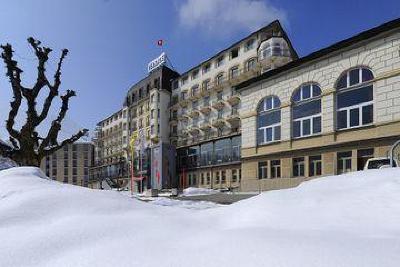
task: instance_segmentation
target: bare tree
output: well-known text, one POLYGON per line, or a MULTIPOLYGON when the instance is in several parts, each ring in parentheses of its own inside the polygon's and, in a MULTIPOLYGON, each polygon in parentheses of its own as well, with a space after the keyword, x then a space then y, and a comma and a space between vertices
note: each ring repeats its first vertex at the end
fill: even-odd
POLYGON ((61 68, 64 60, 68 53, 67 49, 62 50, 52 82, 50 82, 46 75, 46 64, 52 49, 47 47, 41 46, 41 42, 31 37, 27 40, 35 52, 36 57, 38 61, 37 70, 37 78, 35 84, 30 88, 23 86, 21 82, 21 75, 23 71, 18 67, 18 62, 13 59, 13 50, 10 44, 0 46, 2 50, 1 57, 6 65, 6 75, 9 79, 13 93, 13 101, 10 102, 11 107, 6 124, 6 128, 9 134, 10 147, 0 143, 0 155, 8 157, 23 166, 39 166, 42 159, 63 147, 76 141, 86 134, 88 130, 84 128, 68 139, 58 143, 58 136, 61 129, 61 124, 69 108, 69 102, 70 98, 76 95, 74 90, 67 90, 65 94, 60 96, 62 102, 60 111, 57 118, 53 120, 45 137, 41 137, 36 129, 47 117, 54 98, 59 95, 59 88, 61 84, 61 68), (26 116, 27 116, 25 124, 19 130, 15 129, 15 120, 19 112, 23 98, 27 105, 26 116), (37 106, 37 101, 39 94, 43 88, 48 88, 48 93, 43 104, 42 110, 38 113, 37 106))

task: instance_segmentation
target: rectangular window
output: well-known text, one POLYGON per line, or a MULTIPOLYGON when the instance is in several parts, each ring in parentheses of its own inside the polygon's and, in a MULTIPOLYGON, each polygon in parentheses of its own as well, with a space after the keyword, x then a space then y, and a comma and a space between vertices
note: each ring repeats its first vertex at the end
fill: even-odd
POLYGON ((352 161, 352 152, 350 151, 346 151, 348 152, 338 152, 337 155, 337 166, 338 174, 346 173, 351 171, 352 165, 351 167, 352 161))
POLYGON ((215 176, 215 181, 218 185, 220 182, 220 173, 221 172, 217 171, 215 173, 216 178, 215 176))
POLYGON ((309 159, 309 176, 311 177, 316 176, 320 176, 322 173, 322 160, 321 155, 318 155, 314 156, 310 156, 309 159))
POLYGON ((298 158, 294 158, 293 161, 293 177, 303 177, 305 172, 305 166, 304 157, 300 157, 298 158))
POLYGON ((224 184, 226 183, 226 172, 227 171, 223 170, 221 172, 221 183, 224 184))
POLYGON ((222 56, 218 58, 216 62, 216 67, 219 67, 223 65, 224 61, 224 57, 222 56))
POLYGON ((239 54, 239 49, 237 48, 232 50, 231 51, 230 55, 231 59, 237 58, 239 54))
POLYGON ((280 160, 271 160, 271 178, 280 178, 281 176, 281 171, 280 160))
POLYGON ((232 171, 232 182, 235 183, 237 182, 237 171, 238 170, 234 169, 232 171))
POLYGON ((211 172, 207 172, 206 176, 207 174, 207 184, 208 186, 211 182, 211 172))
POLYGON ((266 161, 262 162, 258 162, 258 178, 260 179, 264 179, 268 178, 268 162, 266 161))
POLYGON ((204 177, 204 173, 201 173, 201 184, 203 185, 205 180, 204 177))

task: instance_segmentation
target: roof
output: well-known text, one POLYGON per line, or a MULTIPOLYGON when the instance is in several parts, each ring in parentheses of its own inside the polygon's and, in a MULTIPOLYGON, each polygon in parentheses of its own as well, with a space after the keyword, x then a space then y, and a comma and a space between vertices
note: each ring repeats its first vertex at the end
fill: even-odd
POLYGON ((400 18, 387 22, 376 27, 362 32, 356 35, 314 52, 308 55, 301 58, 296 59, 287 64, 275 69, 269 71, 264 73, 259 76, 250 79, 239 84, 235 88, 236 90, 240 90, 246 88, 254 83, 274 77, 285 72, 293 69, 315 60, 323 57, 329 54, 348 47, 355 44, 377 36, 383 33, 388 32, 400 28, 400 18))
POLYGON ((271 29, 274 27, 278 28, 281 32, 282 36, 287 42, 291 51, 291 55, 292 54, 294 58, 298 58, 298 55, 293 46, 291 42, 283 28, 279 20, 274 20, 274 21, 254 32, 253 32, 240 40, 236 42, 227 48, 224 49, 215 54, 211 57, 205 60, 181 74, 180 77, 182 77, 194 70, 201 67, 203 64, 213 59, 218 57, 222 54, 234 48, 244 41, 252 36, 269 29, 271 29))

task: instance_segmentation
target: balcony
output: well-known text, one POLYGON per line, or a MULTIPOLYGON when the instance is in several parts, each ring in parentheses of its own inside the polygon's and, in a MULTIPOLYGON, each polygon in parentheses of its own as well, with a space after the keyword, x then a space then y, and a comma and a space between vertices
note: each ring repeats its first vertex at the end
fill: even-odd
POLYGON ((179 117, 178 119, 182 121, 187 121, 189 117, 189 114, 186 112, 182 112, 179 117))
POLYGON ((192 135, 197 135, 200 131, 200 127, 199 129, 198 124, 194 124, 188 127, 188 132, 192 135))
POLYGON ((204 114, 209 114, 211 111, 211 107, 209 102, 204 103, 200 108, 200 111, 204 114))
POLYGON ((218 110, 220 110, 225 106, 225 102, 221 97, 220 99, 214 100, 212 103, 212 107, 218 110))
POLYGON ((240 101, 240 94, 237 92, 233 90, 232 90, 230 96, 227 98, 227 102, 232 106, 237 105, 240 101))
POLYGON ((194 101, 200 98, 201 96, 200 90, 197 86, 197 88, 192 88, 190 95, 190 100, 194 101))
POLYGON ((237 127, 239 125, 240 121, 240 117, 237 109, 232 109, 231 114, 227 117, 226 121, 231 124, 231 127, 237 127))
POLYGON ((212 122, 212 126, 215 126, 213 127, 219 128, 225 125, 226 121, 225 123, 225 119, 221 118, 215 118, 217 119, 213 119, 212 122))
POLYGON ((185 97, 181 98, 179 103, 181 107, 187 107, 189 102, 189 99, 185 97))
POLYGON ((187 130, 181 130, 179 131, 178 132, 178 137, 184 138, 188 137, 188 133, 187 130))
POLYGON ((199 109, 196 107, 191 107, 193 108, 189 111, 188 115, 192 118, 197 118, 199 115, 199 109))
POLYGON ((206 96, 210 95, 211 91, 214 88, 210 85, 212 84, 210 83, 206 86, 203 85, 202 87, 201 94, 202 96, 206 96))
POLYGON ((204 131, 209 130, 212 126, 209 120, 204 120, 200 125, 200 129, 204 131))

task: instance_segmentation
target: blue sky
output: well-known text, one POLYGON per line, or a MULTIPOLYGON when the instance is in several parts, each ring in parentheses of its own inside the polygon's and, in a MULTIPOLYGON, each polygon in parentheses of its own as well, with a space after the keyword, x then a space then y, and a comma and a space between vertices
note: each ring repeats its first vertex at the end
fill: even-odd
MULTIPOLYGON (((34 57, 26 42, 27 37, 32 36, 39 39, 46 45, 54 49, 48 70, 55 70, 55 62, 62 48, 68 48, 70 52, 63 69, 62 90, 75 89, 79 96, 71 100, 71 107, 63 129, 63 134, 67 135, 81 127, 92 129, 98 121, 120 108, 128 87, 146 75, 147 63, 160 53, 160 48, 156 46, 156 40, 165 39, 165 49, 175 68, 180 72, 184 71, 260 27, 277 18, 281 20, 296 50, 302 56, 328 45, 390 20, 400 17, 400 1, 341 1, 319 1, 315 0, 301 1, 285 0, 275 1, 227 0, 137 0, 133 1, 99 0, 58 0, 12 1, 0 0, 0 43, 12 42, 16 51, 16 58, 24 70, 25 84, 31 83, 36 71, 34 57)), ((0 137, 5 138, 4 125, 11 97, 11 90, 4 74, 3 62, 0 62, 1 67, 0 80, 0 137)), ((57 112, 58 104, 52 110, 53 117, 57 112)))

